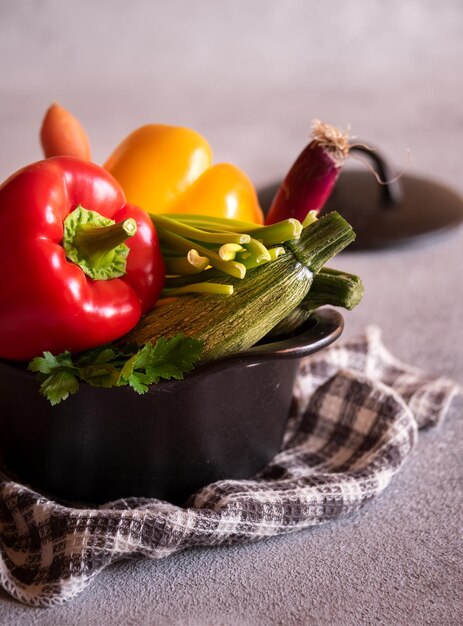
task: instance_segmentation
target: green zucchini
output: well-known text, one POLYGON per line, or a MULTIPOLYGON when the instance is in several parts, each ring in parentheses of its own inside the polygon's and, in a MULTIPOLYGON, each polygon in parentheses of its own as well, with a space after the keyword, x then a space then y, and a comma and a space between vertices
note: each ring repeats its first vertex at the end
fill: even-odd
POLYGON ((300 239, 290 241, 284 244, 286 252, 275 260, 248 271, 245 278, 224 277, 220 282, 233 285, 235 293, 228 297, 210 294, 189 294, 157 308, 145 315, 136 327, 123 340, 141 346, 150 341, 154 342, 162 336, 169 338, 179 333, 202 340, 204 344, 201 361, 211 360, 236 351, 247 349, 261 339, 300 303, 308 293, 314 276, 328 260, 347 246, 355 237, 351 227, 338 213, 334 212, 321 218, 303 230, 300 239))
POLYGON ((358 276, 338 270, 324 267, 315 276, 311 287, 308 293, 298 306, 294 309, 268 333, 269 337, 287 335, 297 330, 308 318, 314 309, 326 305, 340 307, 351 310, 361 301, 364 290, 363 283, 358 276))
POLYGON ((356 275, 332 268, 324 267, 315 277, 313 285, 311 289, 299 306, 305 310, 310 312, 321 306, 326 305, 336 306, 351 310, 360 303, 364 292, 364 286, 360 277, 356 275))

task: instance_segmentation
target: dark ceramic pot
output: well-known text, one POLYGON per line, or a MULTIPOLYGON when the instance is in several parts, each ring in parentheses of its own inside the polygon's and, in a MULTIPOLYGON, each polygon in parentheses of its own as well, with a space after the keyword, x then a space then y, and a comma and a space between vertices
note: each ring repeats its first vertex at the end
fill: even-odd
POLYGON ((1 430, 0 453, 3 464, 13 476, 48 494, 70 501, 100 503, 128 496, 153 497, 179 503, 204 485, 225 478, 249 478, 267 464, 280 448, 290 407, 293 386, 300 359, 329 345, 342 333, 343 321, 341 315, 333 310, 323 309, 314 313, 298 334, 282 340, 256 346, 244 352, 233 354, 200 367, 180 381, 166 381, 152 387, 147 394, 139 396, 128 388, 102 389, 83 384, 77 394, 54 408, 39 395, 39 384, 35 377, 23 368, 0 361, 0 410, 1 430))

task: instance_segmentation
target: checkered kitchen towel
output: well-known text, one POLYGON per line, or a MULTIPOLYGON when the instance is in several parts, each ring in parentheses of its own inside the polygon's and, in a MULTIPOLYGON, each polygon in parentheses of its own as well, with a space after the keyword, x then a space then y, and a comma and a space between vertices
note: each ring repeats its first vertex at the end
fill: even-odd
POLYGON ((369 328, 365 336, 336 345, 304 360, 295 386, 293 408, 282 450, 266 468, 252 480, 225 480, 208 486, 192 496, 183 508, 153 499, 132 498, 89 509, 64 507, 0 475, 0 582, 9 593, 19 600, 31 605, 48 606, 63 603, 79 593, 106 565, 125 557, 161 558, 191 546, 210 546, 247 541, 290 532, 329 521, 355 511, 382 491, 400 468, 416 441, 418 429, 436 425, 444 416, 454 395, 461 391, 457 385, 444 378, 432 378, 394 359, 381 344, 379 329, 369 328))

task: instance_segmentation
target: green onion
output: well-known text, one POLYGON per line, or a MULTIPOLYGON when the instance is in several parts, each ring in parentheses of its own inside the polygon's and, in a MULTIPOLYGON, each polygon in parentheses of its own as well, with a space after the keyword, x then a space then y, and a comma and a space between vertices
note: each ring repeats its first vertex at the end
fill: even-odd
POLYGON ((151 215, 152 220, 157 229, 166 229, 172 232, 192 240, 201 242, 221 244, 228 243, 234 243, 239 244, 250 242, 250 235, 241 233, 222 232, 218 233, 210 232, 183 223, 179 220, 174 220, 161 215, 151 215))
MULTIPOLYGON (((200 229, 213 231, 216 232, 234 232, 249 233, 251 230, 256 229, 257 224, 249 222, 245 222, 232 219, 219 217, 183 214, 168 214, 169 219, 174 220, 179 223, 190 225, 200 229)), ((164 213, 161 217, 167 217, 164 213)))
POLYGON ((273 248, 269 248, 268 251, 270 256, 270 260, 273 261, 286 252, 285 248, 281 246, 278 246, 273 248))
POLYGON ((312 210, 307 213, 307 214, 305 218, 302 223, 303 229, 317 220, 317 211, 313 210, 312 210))
POLYGON ((271 257, 266 247, 259 241, 253 238, 250 243, 245 245, 244 250, 237 255, 237 259, 244 264, 246 268, 255 267, 260 264, 271 260, 271 257))
POLYGON ((224 274, 214 268, 210 268, 200 273, 189 275, 167 276, 165 282, 165 289, 170 288, 177 288, 192 284, 211 280, 214 281, 218 281, 224 278, 224 274))
POLYGON ((204 282, 194 283, 176 288, 165 288, 162 294, 162 297, 167 297, 176 296, 188 293, 205 293, 219 295, 233 295, 234 289, 232 285, 204 282))
MULTIPOLYGON (((222 261, 219 254, 200 245, 196 245, 197 251, 205 256, 209 259, 210 265, 218 269, 227 274, 237 278, 244 278, 246 271, 245 266, 235 261, 222 261)), ((188 239, 169 231, 163 230, 157 232, 161 241, 161 244, 164 240, 174 249, 186 253, 191 249, 191 243, 188 239)))
POLYGON ((272 225, 262 227, 249 231, 249 233, 253 238, 260 239, 266 246, 283 243, 290 240, 299 239, 302 231, 302 225, 298 220, 291 218, 272 225))
POLYGON ((244 250, 243 246, 233 243, 228 243, 222 245, 219 249, 218 253, 221 259, 225 261, 233 260, 236 258, 236 254, 244 250))
POLYGON ((187 285, 197 285, 211 278, 218 279, 226 275, 241 279, 245 276, 247 270, 268 262, 274 261, 285 251, 281 244, 299 239, 302 231, 302 224, 294 219, 288 219, 270 226, 261 226, 253 223, 243 222, 226 218, 192 215, 163 214, 151 216, 159 237, 168 276, 178 278, 177 283, 165 286, 170 289, 176 289, 178 293, 185 293, 187 285), (209 265, 213 268, 214 273, 210 274, 209 265))
POLYGON ((186 256, 179 257, 177 256, 168 256, 164 255, 164 259, 167 275, 180 275, 178 274, 186 275, 199 273, 205 270, 210 264, 209 258, 204 256, 200 256, 196 249, 190 249, 186 256))

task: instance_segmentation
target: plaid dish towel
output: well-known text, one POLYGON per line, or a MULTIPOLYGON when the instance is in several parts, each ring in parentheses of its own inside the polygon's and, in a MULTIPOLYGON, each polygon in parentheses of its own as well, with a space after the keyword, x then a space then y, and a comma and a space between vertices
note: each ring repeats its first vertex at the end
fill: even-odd
POLYGON ((443 419, 454 395, 462 392, 458 385, 444 378, 432 378, 392 357, 382 344, 379 330, 372 326, 363 337, 338 344, 302 361, 295 387, 291 414, 282 450, 262 472, 251 480, 226 480, 209 485, 193 495, 183 508, 153 499, 136 498, 121 500, 92 509, 70 508, 51 501, 0 474, 0 581, 5 590, 22 602, 37 606, 49 606, 63 603, 82 591, 105 566, 124 557, 161 558, 191 546, 210 546, 248 541, 291 532, 326 522, 355 511, 382 491, 401 467, 416 441, 418 429, 433 426, 443 419))

